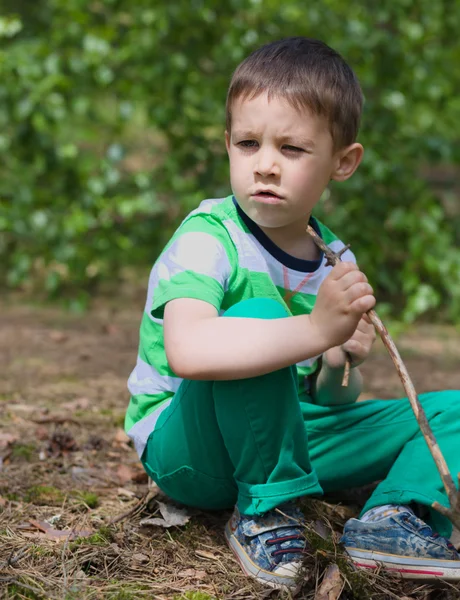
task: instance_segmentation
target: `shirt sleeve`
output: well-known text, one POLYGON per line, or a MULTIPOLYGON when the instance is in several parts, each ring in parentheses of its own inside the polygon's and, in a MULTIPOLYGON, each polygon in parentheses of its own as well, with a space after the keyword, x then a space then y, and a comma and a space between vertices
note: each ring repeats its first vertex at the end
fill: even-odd
MULTIPOLYGON (((148 309, 154 318, 163 318, 164 308, 167 302, 179 298, 191 298, 203 300, 211 304, 219 311, 225 293, 232 270, 230 261, 228 244, 225 239, 225 235, 214 235, 209 231, 194 231, 186 230, 176 235, 160 256, 152 271, 149 284, 148 309)), ((218 231, 223 227, 214 227, 218 231)))

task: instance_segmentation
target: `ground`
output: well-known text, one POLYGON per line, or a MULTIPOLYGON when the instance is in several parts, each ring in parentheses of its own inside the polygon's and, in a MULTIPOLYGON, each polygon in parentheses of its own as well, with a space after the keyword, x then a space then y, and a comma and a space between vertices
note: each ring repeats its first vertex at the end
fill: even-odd
MULTIPOLYGON (((269 596, 266 589, 246 580, 225 544, 222 531, 228 513, 196 513, 184 527, 140 526, 140 520, 158 513, 156 488, 149 489, 147 479, 122 428, 127 399, 126 381, 136 359, 141 302, 133 298, 131 310, 120 310, 100 302, 86 314, 75 315, 56 308, 40 308, 9 301, 0 306, 0 598, 86 599, 185 598, 194 600, 260 598, 269 596)), ((306 565, 305 584, 298 598, 312 598, 328 563, 338 562, 345 586, 340 598, 459 598, 460 591, 397 583, 381 576, 356 578, 338 554, 333 531, 315 521, 315 517, 325 518, 337 532, 345 519, 356 512, 363 492, 347 497, 350 506, 315 501, 306 507, 312 522, 312 543, 319 549, 306 565), (320 535, 333 536, 325 543, 320 535)), ((452 327, 423 325, 400 334, 397 343, 419 393, 444 388, 460 388, 458 332, 452 327)), ((363 398, 403 396, 401 384, 391 361, 380 342, 363 370, 366 384, 363 398)), ((329 600, 338 599, 337 587, 323 597, 329 600)), ((274 591, 270 598, 287 598, 291 595, 274 591)))

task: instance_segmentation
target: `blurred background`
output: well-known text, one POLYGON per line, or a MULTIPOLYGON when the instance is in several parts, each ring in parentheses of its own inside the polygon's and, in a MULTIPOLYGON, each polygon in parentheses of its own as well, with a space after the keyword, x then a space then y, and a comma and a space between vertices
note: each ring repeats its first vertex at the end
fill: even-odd
POLYGON ((341 239, 350 244, 376 291, 380 312, 409 323, 418 318, 447 322, 460 322, 460 42, 460 0, 393 0, 349 2, 342 0, 169 0, 0 0, 0 287, 5 298, 9 293, 48 302, 59 301, 74 309, 85 309, 96 296, 122 294, 122 289, 145 289, 149 270, 162 247, 183 216, 205 198, 230 194, 224 142, 224 109, 227 85, 235 67, 249 52, 268 41, 296 34, 319 38, 338 50, 356 71, 365 93, 365 108, 359 140, 365 145, 364 163, 349 182, 328 188, 316 213, 341 239))

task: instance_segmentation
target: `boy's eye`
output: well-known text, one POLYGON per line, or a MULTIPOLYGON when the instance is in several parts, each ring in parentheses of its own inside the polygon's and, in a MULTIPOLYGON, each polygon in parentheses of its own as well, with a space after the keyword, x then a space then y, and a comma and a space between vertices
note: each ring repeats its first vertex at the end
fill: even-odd
POLYGON ((298 153, 303 152, 303 149, 301 148, 290 145, 284 145, 283 147, 284 149, 289 151, 290 152, 298 153))
POLYGON ((253 140, 244 140, 240 142, 239 141, 238 146, 245 148, 254 148, 258 146, 258 145, 257 141, 253 140))

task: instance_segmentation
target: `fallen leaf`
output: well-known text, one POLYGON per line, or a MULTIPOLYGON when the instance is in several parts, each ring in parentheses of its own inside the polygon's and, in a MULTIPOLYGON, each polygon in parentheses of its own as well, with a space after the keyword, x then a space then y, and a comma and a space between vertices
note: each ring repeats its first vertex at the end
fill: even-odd
POLYGON ((328 539, 331 532, 330 531, 326 526, 324 522, 318 519, 313 522, 312 525, 313 530, 321 537, 324 539, 328 539))
POLYGON ((137 470, 133 475, 132 479, 135 483, 142 484, 147 483, 148 481, 148 477, 147 473, 143 470, 137 470))
POLYGON ((0 432, 0 450, 2 450, 6 448, 10 445, 14 443, 19 439, 18 436, 8 433, 0 432))
POLYGON ((93 532, 89 530, 58 530, 53 528, 50 524, 45 521, 41 521, 30 519, 29 522, 32 527, 36 529, 45 534, 46 538, 51 539, 57 541, 66 540, 64 539, 74 540, 80 537, 87 537, 92 536, 93 532))
POLYGON ((113 439, 114 444, 115 443, 128 443, 130 440, 129 436, 126 433, 123 429, 119 428, 116 433, 113 439))
POLYGON ((101 328, 103 333, 105 333, 109 335, 114 335, 120 332, 119 327, 112 323, 105 323, 107 324, 103 324, 101 328))
POLYGON ((118 487, 117 492, 118 496, 123 496, 132 498, 133 497, 136 495, 133 491, 123 488, 118 487))
POLYGON ((48 429, 44 426, 43 425, 39 425, 35 430, 35 435, 37 439, 43 441, 49 439, 49 433, 48 429))
POLYGON ((44 424, 49 423, 62 424, 67 422, 79 425, 80 423, 69 416, 63 415, 49 415, 41 417, 29 419, 38 424, 44 424))
POLYGON ((72 411, 81 410, 85 410, 90 407, 91 403, 90 399, 86 397, 81 397, 71 401, 67 402, 60 405, 64 410, 72 411))
POLYGON ((327 568, 321 584, 315 595, 315 600, 338 600, 339 597, 343 588, 343 583, 339 568, 334 564, 330 564, 327 568))
POLYGON ((179 570, 178 576, 183 578, 201 580, 206 579, 207 575, 206 571, 201 570, 197 570, 190 568, 191 569, 187 569, 180 571, 179 570))
POLYGON ((68 453, 78 451, 78 446, 75 440, 70 432, 66 430, 56 430, 53 434, 49 442, 47 449, 50 455, 57 457, 68 454, 68 453))
POLYGON ((80 568, 80 570, 76 572, 73 576, 76 580, 84 581, 84 580, 88 579, 88 575, 82 570, 80 568))
POLYGON ((122 464, 120 464, 117 469, 116 473, 119 480, 119 481, 122 485, 130 481, 132 481, 134 473, 134 472, 129 466, 122 464))
POLYGON ((200 557, 215 561, 219 561, 221 559, 214 554, 210 552, 202 550, 195 550, 195 554, 200 557))
POLYGON ((132 558, 133 562, 143 564, 149 562, 150 558, 146 555, 141 553, 137 553, 132 556, 132 558))
POLYGON ((185 509, 181 509, 174 506, 157 501, 161 514, 163 518, 147 518, 140 521, 141 526, 147 525, 156 526, 167 528, 174 526, 183 526, 190 520, 190 516, 185 509))
POLYGON ((53 342, 57 343, 61 343, 67 340, 68 339, 68 335, 61 331, 55 330, 49 332, 49 337, 53 342))
POLYGON ((8 406, 8 410, 16 413, 29 414, 40 412, 41 412, 39 408, 39 407, 29 404, 9 404, 8 406))

